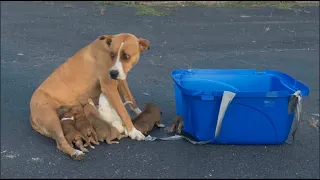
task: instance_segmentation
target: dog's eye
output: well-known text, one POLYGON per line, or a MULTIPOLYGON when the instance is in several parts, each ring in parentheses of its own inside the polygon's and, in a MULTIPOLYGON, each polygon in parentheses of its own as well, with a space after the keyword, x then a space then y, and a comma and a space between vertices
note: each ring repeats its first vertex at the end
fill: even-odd
POLYGON ((123 56, 125 60, 127 60, 131 57, 130 56, 124 53, 123 56))
POLYGON ((113 60, 115 56, 113 52, 111 52, 110 55, 113 60))

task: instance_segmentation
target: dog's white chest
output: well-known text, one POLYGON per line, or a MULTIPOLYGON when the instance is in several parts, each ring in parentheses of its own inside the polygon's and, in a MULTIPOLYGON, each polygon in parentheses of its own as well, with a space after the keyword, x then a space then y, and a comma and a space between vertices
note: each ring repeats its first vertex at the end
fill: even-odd
POLYGON ((122 124, 121 118, 120 117, 115 110, 111 105, 106 97, 103 93, 101 93, 99 98, 99 102, 98 111, 102 119, 109 123, 111 125, 117 128, 120 133, 122 133, 126 130, 125 129, 122 124))

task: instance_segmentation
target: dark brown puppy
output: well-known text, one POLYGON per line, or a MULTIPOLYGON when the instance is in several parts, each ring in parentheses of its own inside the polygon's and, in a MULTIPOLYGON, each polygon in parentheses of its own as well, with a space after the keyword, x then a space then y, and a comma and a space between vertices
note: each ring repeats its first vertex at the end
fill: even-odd
POLYGON ((173 122, 168 131, 169 133, 180 134, 181 134, 181 130, 183 129, 183 118, 182 116, 178 116, 173 122))
POLYGON ((83 109, 81 105, 77 105, 73 106, 71 111, 74 116, 75 120, 75 128, 79 131, 80 131, 82 135, 86 138, 86 144, 84 145, 85 147, 90 146, 91 148, 95 148, 90 144, 92 143, 96 145, 99 145, 97 135, 93 127, 86 117, 86 116, 83 109))
POLYGON ((146 104, 143 111, 135 117, 133 119, 133 123, 136 129, 140 131, 145 135, 146 135, 152 130, 154 126, 161 127, 161 128, 166 127, 162 124, 161 123, 161 115, 162 113, 159 107, 158 108, 155 104, 149 103, 147 104, 146 104))
POLYGON ((109 144, 117 144, 120 142, 112 140, 117 139, 119 140, 123 137, 127 137, 125 136, 120 134, 120 132, 114 127, 110 125, 105 121, 99 117, 99 113, 96 108, 91 98, 89 98, 88 102, 90 103, 84 106, 84 112, 88 120, 92 125, 96 132, 98 141, 102 142, 106 141, 109 144))
POLYGON ((85 139, 80 132, 75 129, 75 123, 73 115, 71 112, 72 107, 62 106, 58 108, 57 111, 61 124, 64 135, 67 141, 70 145, 71 147, 75 147, 73 145, 74 142, 77 148, 78 147, 81 151, 85 152, 89 152, 85 147, 84 149, 83 141, 81 140, 85 140, 85 139))

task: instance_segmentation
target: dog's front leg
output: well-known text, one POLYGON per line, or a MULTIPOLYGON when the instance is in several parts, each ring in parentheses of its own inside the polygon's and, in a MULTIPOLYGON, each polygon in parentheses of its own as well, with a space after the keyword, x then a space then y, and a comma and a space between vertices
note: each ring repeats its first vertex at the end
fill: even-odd
POLYGON ((121 97, 124 98, 125 101, 130 101, 133 103, 128 105, 130 106, 130 107, 132 111, 133 111, 137 114, 140 114, 142 112, 138 105, 137 104, 128 86, 128 84, 126 80, 119 80, 118 89, 119 92, 121 97))
POLYGON ((122 121, 125 126, 128 133, 128 136, 132 139, 138 140, 142 140, 146 137, 143 134, 134 127, 130 116, 125 108, 120 96, 117 88, 118 86, 118 81, 108 79, 104 81, 103 80, 99 82, 101 82, 101 89, 102 91, 108 99, 108 100, 117 113, 120 117, 122 121))

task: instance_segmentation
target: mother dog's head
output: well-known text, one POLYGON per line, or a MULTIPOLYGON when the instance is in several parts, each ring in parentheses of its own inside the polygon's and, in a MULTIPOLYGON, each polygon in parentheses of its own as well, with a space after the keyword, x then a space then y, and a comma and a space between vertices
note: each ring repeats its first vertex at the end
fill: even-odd
POLYGON ((139 61, 140 53, 141 53, 146 50, 150 49, 150 44, 148 40, 141 38, 137 38, 135 35, 127 33, 121 33, 123 34, 111 35, 103 35, 98 38, 98 41, 102 41, 105 45, 109 46, 108 51, 112 64, 112 65, 109 71, 110 76, 112 79, 116 79, 125 80, 127 74, 133 66, 134 65, 139 61))

